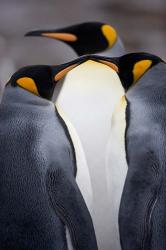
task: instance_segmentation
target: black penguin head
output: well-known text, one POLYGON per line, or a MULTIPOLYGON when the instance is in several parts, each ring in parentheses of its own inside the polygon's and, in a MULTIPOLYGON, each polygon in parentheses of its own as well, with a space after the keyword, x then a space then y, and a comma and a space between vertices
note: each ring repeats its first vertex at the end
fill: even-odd
POLYGON ((34 94, 42 97, 43 98, 48 99, 50 100, 53 94, 56 82, 54 80, 52 76, 52 71, 50 66, 43 65, 39 65, 35 66, 29 66, 22 68, 15 73, 8 82, 14 87, 19 86, 34 94))
POLYGON ((146 53, 130 53, 118 58, 118 62, 119 76, 123 85, 126 91, 127 90, 128 90, 130 86, 137 82, 148 70, 157 64, 164 61, 161 58, 152 54, 146 53))
POLYGON ((119 76, 120 79, 123 86, 126 91, 134 84, 151 68, 159 63, 163 62, 165 63, 161 58, 155 55, 148 53, 141 52, 137 53, 130 53, 120 57, 108 57, 96 55, 87 55, 83 57, 79 57, 83 60, 89 60, 96 61, 98 62, 106 65, 113 69, 119 76))
POLYGON ((53 66, 45 65, 37 65, 24 67, 19 70, 15 73, 13 75, 7 84, 11 84, 11 86, 16 87, 18 86, 36 95, 46 99, 51 100, 57 82, 63 78, 69 71, 77 66, 81 63, 86 60, 86 55, 85 57, 81 57, 73 61, 60 65, 53 66))
POLYGON ((79 56, 86 54, 91 54, 101 52, 108 48, 110 48, 116 43, 117 39, 117 33, 115 29, 111 26, 110 25, 99 22, 86 22, 88 23, 83 23, 56 30, 41 30, 28 32, 25 36, 39 36, 51 38, 63 41, 64 42, 71 46, 76 52, 79 56))
POLYGON ((100 56, 94 55, 85 55, 67 63, 60 65, 53 66, 43 65, 29 66, 22 68, 15 73, 11 78, 7 84, 11 84, 11 86, 15 87, 19 86, 32 93, 46 99, 51 100, 57 82, 63 78, 67 73, 79 65, 89 60, 98 62, 106 65, 113 69, 118 73, 117 59, 115 58, 108 58, 100 56))

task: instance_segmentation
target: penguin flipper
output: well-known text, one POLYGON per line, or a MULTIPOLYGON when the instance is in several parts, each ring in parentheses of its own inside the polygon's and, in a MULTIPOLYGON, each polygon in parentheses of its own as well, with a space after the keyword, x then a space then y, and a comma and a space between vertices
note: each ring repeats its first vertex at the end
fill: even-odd
POLYGON ((52 169, 47 171, 46 180, 47 191, 48 193, 51 205, 54 210, 68 228, 71 238, 73 246, 75 250, 97 250, 97 244, 93 224, 90 215, 74 178, 74 176, 68 174, 61 169, 52 170, 52 169))

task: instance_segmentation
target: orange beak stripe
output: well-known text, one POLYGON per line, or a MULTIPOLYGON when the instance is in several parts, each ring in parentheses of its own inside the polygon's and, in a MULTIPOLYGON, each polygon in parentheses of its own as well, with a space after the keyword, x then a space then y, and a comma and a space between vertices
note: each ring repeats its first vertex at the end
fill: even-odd
POLYGON ((58 73, 55 75, 55 81, 58 81, 66 75, 69 71, 78 66, 78 64, 74 64, 74 65, 69 66, 62 70, 58 73))
POLYGON ((73 42, 77 41, 77 36, 69 33, 42 33, 41 35, 45 37, 56 39, 68 42, 73 42))
POLYGON ((118 66, 115 64, 108 61, 103 60, 99 60, 100 62, 110 67, 118 73, 119 71, 118 66))

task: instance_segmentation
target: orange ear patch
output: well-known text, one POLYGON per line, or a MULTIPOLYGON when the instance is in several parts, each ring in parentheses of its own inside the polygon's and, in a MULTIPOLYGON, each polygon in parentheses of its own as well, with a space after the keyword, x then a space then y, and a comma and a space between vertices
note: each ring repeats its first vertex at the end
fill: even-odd
POLYGON ((101 29, 103 34, 107 40, 110 48, 114 45, 117 39, 117 33, 115 29, 111 26, 106 24, 102 25, 101 29))
POLYGON ((118 66, 115 64, 111 62, 103 60, 100 60, 98 61, 108 66, 114 70, 118 73, 119 71, 118 66))
POLYGON ((76 39, 78 39, 76 35, 68 33, 42 33, 42 37, 43 36, 50 38, 56 39, 69 42, 74 42, 78 40, 76 39))
POLYGON ((69 66, 65 68, 55 75, 55 78, 54 76, 55 81, 59 81, 61 79, 70 71, 74 68, 78 66, 78 64, 74 64, 74 65, 69 66))
POLYGON ((152 61, 150 60, 140 60, 142 61, 138 61, 137 64, 136 62, 133 68, 133 71, 134 83, 149 69, 152 64, 152 61))
POLYGON ((26 77, 21 77, 23 78, 19 78, 17 81, 17 84, 23 88, 29 91, 30 92, 31 92, 39 96, 39 93, 36 86, 35 82, 32 78, 26 77))

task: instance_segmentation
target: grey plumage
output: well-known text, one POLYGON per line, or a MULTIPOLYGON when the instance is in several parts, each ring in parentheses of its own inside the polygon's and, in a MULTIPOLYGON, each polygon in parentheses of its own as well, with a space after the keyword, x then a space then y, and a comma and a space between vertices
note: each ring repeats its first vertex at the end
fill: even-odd
POLYGON ((123 43, 120 37, 118 37, 116 42, 112 47, 105 50, 99 53, 97 53, 97 55, 109 57, 119 57, 127 53, 123 43))
POLYGON ((120 215, 120 230, 122 246, 122 250, 165 250, 166 246, 166 222, 165 218, 166 208, 166 183, 165 176, 166 164, 165 160, 166 154, 165 148, 166 144, 166 133, 165 129, 166 123, 166 70, 166 64, 162 62, 153 67, 138 81, 136 85, 129 90, 126 95, 128 103, 127 116, 128 125, 126 133, 126 142, 128 162, 129 167, 125 185, 121 202, 120 215))
POLYGON ((67 245, 64 225, 68 226, 74 249, 85 250, 97 249, 92 222, 84 201, 74 179, 74 172, 75 168, 73 152, 71 144, 57 112, 52 102, 45 100, 40 97, 34 95, 19 87, 14 87, 7 85, 0 108, 0 177, 0 198, 1 202, 0 211, 0 250, 14 250, 19 249, 30 250, 67 250, 67 245))

